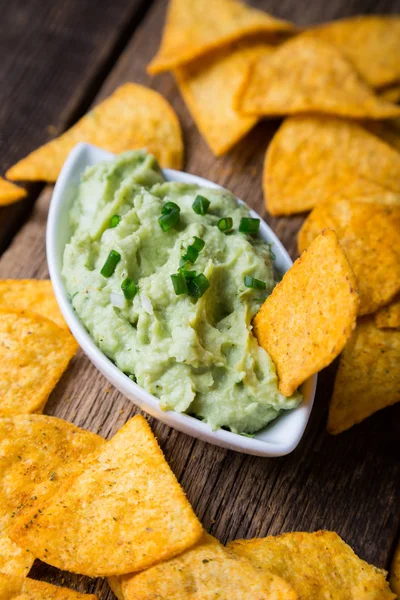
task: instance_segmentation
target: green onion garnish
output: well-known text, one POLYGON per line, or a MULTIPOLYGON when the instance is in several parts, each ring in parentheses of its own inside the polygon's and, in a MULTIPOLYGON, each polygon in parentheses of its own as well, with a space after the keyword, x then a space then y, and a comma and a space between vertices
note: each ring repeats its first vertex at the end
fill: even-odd
POLYGON ((202 251, 205 245, 205 243, 203 239, 199 238, 196 236, 194 236, 194 241, 192 245, 195 249, 198 252, 202 251))
POLYGON ((179 267, 180 270, 185 268, 187 265, 188 261, 186 257, 187 256, 184 256, 180 258, 179 267))
POLYGON ((171 212, 172 210, 176 210, 180 212, 180 207, 175 203, 171 201, 169 201, 164 204, 161 210, 161 214, 167 214, 171 212))
POLYGON ((198 250, 193 246, 195 245, 189 245, 186 251, 186 254, 182 257, 193 264, 197 259, 199 255, 199 254, 198 250))
POLYGON ((232 218, 228 217, 224 218, 221 218, 218 222, 218 227, 221 232, 227 232, 231 230, 233 226, 233 222, 232 218))
POLYGON ((112 276, 114 272, 117 265, 121 259, 121 255, 115 250, 111 250, 100 272, 102 276, 108 278, 112 276))
POLYGON ((198 195, 197 195, 192 205, 193 211, 200 215, 205 215, 208 211, 208 209, 210 205, 210 201, 206 198, 204 196, 198 195))
POLYGON ((161 215, 158 219, 160 226, 164 232, 168 231, 172 228, 179 224, 180 220, 180 209, 173 208, 168 212, 161 215))
POLYGON ((184 269, 184 268, 180 271, 185 278, 187 280, 194 279, 196 276, 196 271, 184 269))
POLYGON ((201 273, 192 279, 187 281, 188 294, 193 297, 197 298, 201 298, 205 292, 210 286, 210 284, 207 278, 204 274, 201 273))
POLYGON ((273 261, 276 260, 276 256, 271 247, 270 245, 269 247, 269 251, 270 257, 273 261))
POLYGON ((244 278, 244 283, 246 287, 254 289, 258 289, 262 290, 266 289, 266 282, 246 275, 244 278))
POLYGON ((119 224, 121 220, 121 216, 117 214, 111 217, 109 225, 109 228, 115 228, 119 224))
POLYGON ((258 233, 260 225, 260 219, 254 218, 242 218, 240 222, 239 229, 240 232, 244 233, 253 234, 258 233))
POLYGON ((173 284, 174 290, 176 295, 179 295, 184 294, 188 292, 188 288, 186 280, 184 276, 181 272, 179 272, 176 274, 171 275, 171 279, 173 284))
POLYGON ((127 277, 121 284, 121 288, 126 299, 128 300, 132 300, 136 294, 138 290, 138 289, 134 282, 131 278, 127 277))

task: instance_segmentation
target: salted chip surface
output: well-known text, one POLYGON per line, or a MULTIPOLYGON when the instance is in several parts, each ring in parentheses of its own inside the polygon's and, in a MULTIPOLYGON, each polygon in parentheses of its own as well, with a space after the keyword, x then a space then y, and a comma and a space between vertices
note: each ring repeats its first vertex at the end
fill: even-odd
POLYGON ((78 348, 76 341, 66 329, 61 328, 52 321, 36 313, 0 308, 0 417, 13 416, 19 414, 41 412, 50 394, 61 377, 78 348))
POLYGON ((380 119, 400 116, 400 107, 378 97, 360 77, 353 67, 334 46, 321 41, 298 36, 279 46, 275 52, 269 55, 259 57, 250 68, 243 82, 236 99, 236 108, 245 115, 258 116, 269 116, 306 113, 310 112, 360 118, 365 117, 380 119))
POLYGON ((198 0, 189 2, 185 0, 170 0, 160 47, 157 54, 148 66, 148 73, 153 74, 168 70, 172 70, 201 56, 212 50, 218 49, 228 44, 254 35, 292 32, 296 29, 292 23, 273 17, 267 13, 256 9, 238 0, 216 0, 212 2, 205 0, 198 0))
POLYGON ((378 328, 383 329, 387 328, 392 329, 400 329, 400 295, 397 295, 389 304, 379 309, 375 314, 375 323, 378 328))
POLYGON ((337 235, 355 274, 360 295, 360 305, 359 314, 363 315, 374 312, 380 307, 386 305, 400 290, 400 206, 389 206, 367 202, 357 202, 352 200, 336 199, 319 204, 308 217, 301 228, 298 239, 299 251, 303 252, 323 229, 328 228, 334 229, 337 235))
POLYGON ((181 130, 177 116, 168 102, 157 92, 149 88, 133 83, 126 83, 120 87, 109 97, 93 109, 62 135, 37 149, 10 168, 7 172, 7 177, 14 180, 42 180, 52 182, 56 181, 62 166, 73 147, 79 142, 87 142, 114 153, 121 153, 128 150, 145 148, 156 157, 161 166, 178 169, 182 168, 183 152, 183 144, 181 130))
POLYGON ((85 467, 81 475, 72 478, 47 502, 43 504, 32 519, 18 519, 10 535, 15 542, 49 564, 73 572, 90 576, 107 576, 124 574, 143 569, 177 554, 194 544, 202 535, 202 528, 175 477, 169 467, 146 420, 140 415, 130 420, 85 467))
POLYGON ((27 193, 25 189, 19 187, 12 183, 7 181, 0 176, 0 206, 8 205, 18 201, 23 198, 26 197, 27 193))
POLYGON ((318 531, 314 533, 293 532, 274 537, 234 541, 227 546, 240 556, 248 559, 257 567, 270 570, 289 582, 297 592, 298 598, 310 600, 325 600, 329 599, 342 600, 394 600, 396 596, 390 591, 386 578, 386 572, 371 565, 359 558, 353 551, 336 533, 327 531, 318 531))
POLYGON ((328 432, 334 434, 339 433, 362 421, 372 414, 385 407, 400 401, 400 331, 393 329, 377 329, 373 316, 368 316, 359 320, 356 329, 345 348, 341 357, 329 409, 328 426, 328 432))
POLYGON ((32 312, 37 313, 53 321, 62 328, 67 328, 67 327, 57 303, 50 280, 21 279, 17 280, 5 279, 7 280, 0 280, 0 303, 2 307, 9 307, 20 310, 29 310, 32 312))
POLYGON ((242 45, 221 50, 217 53, 180 67, 175 70, 175 75, 178 85, 188 107, 200 131, 211 149, 216 156, 220 156, 232 148, 257 122, 257 117, 248 117, 240 115, 233 106, 235 96, 242 82, 244 74, 252 61, 259 56, 273 51, 273 47, 266 44, 242 45))
POLYGON ((218 598, 218 600, 279 600, 297 600, 297 595, 291 586, 281 578, 267 571, 253 566, 247 559, 239 557, 223 546, 215 538, 205 533, 203 537, 196 545, 179 556, 168 561, 164 562, 136 575, 122 578, 122 591, 124 600, 149 600, 157 598, 157 600, 201 600, 218 598))
POLYGON ((312 209, 320 202, 340 193, 350 197, 374 195, 383 197, 400 193, 400 154, 378 138, 356 123, 331 117, 304 116, 287 118, 274 137, 267 151, 263 177, 263 184, 267 209, 274 215, 292 214, 312 209))
POLYGON ((354 328, 359 305, 359 301, 354 274, 334 232, 326 229, 312 243, 308 249, 292 266, 261 307, 253 322, 255 334, 259 343, 269 354, 276 366, 279 382, 279 391, 288 397, 308 378, 330 364, 343 349, 354 328))
POLYGON ((0 573, 0 599, 5 600, 94 600, 98 599, 95 595, 79 593, 73 590, 67 588, 55 586, 46 582, 31 579, 17 576, 11 576, 6 574, 0 573))
POLYGON ((12 575, 27 576, 35 558, 27 549, 22 549, 9 538, 8 533, 18 514, 35 511, 35 506, 53 494, 63 480, 80 471, 80 464, 84 457, 93 452, 105 442, 102 438, 58 418, 41 415, 20 415, 15 417, 0 419, 0 572, 12 575))
POLYGON ((390 570, 390 584, 392 591, 399 595, 400 595, 400 544, 398 544, 392 562, 390 570))
POLYGON ((334 21, 314 27, 301 35, 325 41, 335 45, 351 62, 366 82, 373 87, 382 87, 400 80, 400 15, 362 15, 334 21))

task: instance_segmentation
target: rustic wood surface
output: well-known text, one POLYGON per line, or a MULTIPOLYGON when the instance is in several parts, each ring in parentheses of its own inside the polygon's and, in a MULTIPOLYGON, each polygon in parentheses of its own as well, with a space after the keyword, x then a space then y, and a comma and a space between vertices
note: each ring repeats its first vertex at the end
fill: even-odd
MULTIPOLYGON (((98 101, 126 80, 143 83, 161 91, 178 112, 184 130, 186 153, 185 170, 204 176, 225 186, 263 214, 294 258, 296 254, 296 234, 303 218, 271 218, 264 212, 261 187, 261 171, 265 150, 277 126, 275 122, 259 124, 227 157, 215 159, 200 136, 169 74, 149 79, 144 67, 156 51, 165 12, 166 0, 147 2, 89 0, 9 2, 0 0, 2 14, 0 47, 3 57, 0 69, 0 79, 8 88, 0 107, 0 140, 2 167, 6 166, 49 137, 48 126, 54 125, 59 131, 76 119, 93 100, 98 101), (24 32, 30 23, 35 23, 36 33, 29 32, 23 41, 15 31, 24 32), (47 4, 48 10, 43 21, 34 15, 47 4), (67 47, 72 43, 75 47, 71 58, 67 47)), ((279 459, 255 458, 213 447, 177 432, 151 419, 151 424, 172 467, 205 527, 224 542, 239 537, 261 536, 293 530, 310 531, 321 528, 334 529, 365 559, 383 567, 388 567, 400 526, 400 464, 399 459, 400 405, 388 408, 339 436, 329 436, 325 430, 328 403, 335 369, 335 364, 320 375, 315 407, 303 441, 293 454, 279 459)), ((51 396, 45 411, 108 437, 112 436, 137 410, 102 377, 80 352, 51 396)), ((39 195, 29 219, 16 236, 0 261, 0 277, 48 277, 45 250, 45 226, 52 188, 48 187, 39 195)), ((336 0, 329 2, 314 0, 260 0, 251 4, 303 25, 363 12, 400 12, 399 1, 336 0)), ((33 567, 32 576, 96 594, 101 600, 114 597, 105 582, 65 573, 38 562, 33 567)), ((12 208, 0 212, 0 245, 6 246, 10 237, 9 218, 12 208)), ((28 207, 23 207, 14 222, 21 224, 28 207)))

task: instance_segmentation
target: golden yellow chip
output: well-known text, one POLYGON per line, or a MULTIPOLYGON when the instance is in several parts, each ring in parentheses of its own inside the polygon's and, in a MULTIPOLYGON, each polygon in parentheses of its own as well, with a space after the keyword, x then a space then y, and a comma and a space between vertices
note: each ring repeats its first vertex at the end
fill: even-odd
POLYGON ((75 474, 80 468, 80 462, 84 457, 98 448, 105 441, 98 436, 57 418, 41 415, 20 415, 16 417, 0 419, 0 572, 12 575, 27 576, 34 559, 34 556, 11 541, 8 535, 9 528, 13 525, 16 515, 32 508, 53 494, 62 480, 75 474))
POLYGON ((51 392, 66 369, 78 346, 71 334, 65 329, 61 328, 52 321, 37 314, 4 308, 0 308, 0 417, 4 417, 27 413, 41 412, 51 392))
POLYGON ((267 569, 288 581, 296 591, 299 599, 310 600, 387 600, 395 600, 395 595, 391 593, 386 578, 386 572, 371 565, 360 559, 353 551, 335 532, 319 531, 312 533, 295 532, 264 538, 231 542, 228 547, 239 556, 246 558, 259 568, 267 569))
POLYGON ((314 27, 302 35, 315 39, 319 39, 334 44, 352 63, 366 82, 373 87, 381 87, 400 80, 400 17, 395 15, 385 16, 372 15, 368 16, 356 16, 335 21, 314 27))
POLYGON ((203 538, 192 548, 175 558, 157 565, 136 575, 122 578, 122 592, 124 600, 148 600, 152 599, 165 600, 202 600, 210 598, 221 600, 288 600, 296 600, 297 596, 292 587, 284 580, 266 570, 262 570, 255 567, 247 560, 236 555, 222 546, 217 540, 208 534, 204 534, 203 538))
POLYGON ((396 85, 394 85, 386 88, 380 91, 379 94, 380 97, 388 101, 393 103, 397 103, 400 102, 400 84, 396 85))
POLYGON ((393 592, 400 596, 400 544, 398 544, 392 562, 390 570, 390 585, 393 592))
POLYGON ((259 57, 252 65, 243 81, 236 99, 236 107, 242 114, 252 116, 270 116, 307 113, 321 113, 348 117, 381 119, 400 116, 400 107, 377 96, 359 76, 352 66, 335 47, 321 41, 299 36, 281 45, 273 54, 259 57))
POLYGON ((390 329, 400 329, 400 295, 397 295, 388 305, 383 307, 376 312, 374 316, 376 326, 381 329, 389 328, 390 329))
POLYGON ((36 280, 32 279, 20 280, 9 280, 0 280, 0 305, 3 307, 9 307, 20 310, 28 310, 39 314, 50 319, 63 328, 67 327, 57 303, 50 280, 36 280))
POLYGON ((23 548, 28 549, 43 561, 63 569, 90 576, 107 576, 125 574, 144 569, 181 552, 195 543, 202 534, 202 528, 183 492, 168 465, 145 419, 139 415, 129 421, 97 455, 87 462, 81 475, 70 480, 32 516, 28 514, 16 519, 10 537, 23 548))
POLYGON ((220 156, 226 152, 246 134, 257 122, 257 117, 243 117, 233 107, 234 98, 243 79, 243 75, 251 61, 258 56, 272 51, 272 47, 265 44, 259 44, 252 46, 229 47, 208 58, 199 60, 176 69, 175 76, 182 94, 200 131, 211 149, 216 156, 220 156))
POLYGON ((263 179, 266 204, 270 213, 276 215, 291 214, 309 210, 319 203, 341 193, 347 197, 400 194, 400 154, 356 123, 330 117, 303 116, 287 118, 274 137, 267 151, 263 179))
POLYGON ((82 594, 67 588, 55 586, 46 582, 35 580, 28 578, 7 575, 0 572, 0 599, 3 600, 97 600, 96 595, 86 594, 82 594))
POLYGON ((342 350, 354 327, 359 305, 359 301, 356 284, 353 272, 334 232, 326 230, 313 241, 309 248, 293 265, 263 304, 254 319, 254 331, 259 343, 269 354, 276 366, 279 382, 279 391, 288 397, 308 378, 330 364, 342 350))
POLYGON ((170 0, 161 45, 157 54, 148 66, 148 73, 153 74, 168 70, 172 70, 197 58, 212 50, 218 49, 228 44, 253 35, 265 34, 269 35, 282 32, 292 32, 296 29, 293 24, 273 17, 267 13, 253 8, 237 0, 215 0, 211 2, 204 0, 189 1, 183 0, 170 0))
POLYGON ((26 197, 27 193, 25 189, 19 187, 12 183, 7 181, 0 176, 0 206, 8 205, 18 201, 23 198, 26 197))
POLYGON ((348 429, 379 410, 400 401, 400 331, 393 329, 380 329, 376 327, 373 315, 359 320, 355 331, 345 348, 341 357, 329 409, 328 428, 329 433, 336 434, 348 429))
POLYGON ((300 252, 304 251, 312 241, 324 229, 328 227, 335 231, 355 273, 360 295, 360 309, 359 314, 363 315, 374 312, 380 307, 386 305, 400 290, 400 206, 391 206, 336 198, 318 205, 312 212, 304 223, 299 233, 298 242, 300 252))
POLYGON ((108 98, 92 110, 62 135, 34 151, 9 169, 6 176, 11 179, 55 181, 69 153, 78 142, 87 142, 114 153, 119 153, 129 150, 145 148, 156 157, 162 167, 168 167, 178 169, 182 168, 183 152, 183 143, 179 121, 171 106, 158 92, 137 84, 127 83, 120 87, 108 98))

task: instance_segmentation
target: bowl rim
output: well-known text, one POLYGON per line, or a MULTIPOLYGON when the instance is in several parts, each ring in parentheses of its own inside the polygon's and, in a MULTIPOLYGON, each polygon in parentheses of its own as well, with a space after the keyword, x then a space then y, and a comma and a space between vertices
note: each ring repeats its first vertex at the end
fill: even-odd
MULTIPOLYGON (((121 371, 97 346, 74 311, 67 295, 61 273, 62 257, 66 242, 62 244, 60 231, 74 197, 74 193, 81 174, 86 167, 107 160, 111 160, 115 155, 87 143, 78 143, 70 153, 60 173, 53 192, 48 215, 46 233, 46 248, 48 267, 55 295, 61 311, 67 324, 83 351, 102 374, 126 397, 147 413, 170 426, 182 432, 215 445, 247 454, 268 457, 276 457, 288 454, 297 447, 305 431, 313 406, 317 382, 317 375, 312 376, 301 386, 304 400, 298 407, 281 415, 252 438, 221 429, 213 431, 209 425, 191 416, 171 410, 162 412, 158 399, 142 388, 121 371), (291 414, 294 424, 285 432, 285 425, 281 422, 291 414), (256 436, 268 435, 269 440, 263 440, 256 436)), ((250 215, 260 219, 260 235, 267 241, 273 243, 278 265, 284 272, 293 264, 287 252, 278 238, 257 212, 250 208, 250 215)), ((225 189, 220 185, 198 176, 170 169, 162 169, 167 180, 180 181, 197 184, 214 189, 225 189)), ((240 204, 245 203, 235 196, 240 204)))

